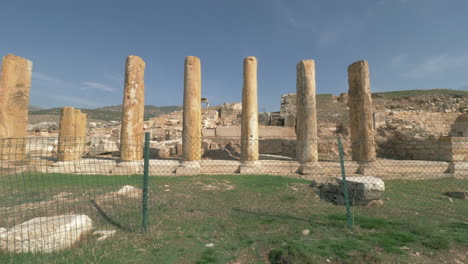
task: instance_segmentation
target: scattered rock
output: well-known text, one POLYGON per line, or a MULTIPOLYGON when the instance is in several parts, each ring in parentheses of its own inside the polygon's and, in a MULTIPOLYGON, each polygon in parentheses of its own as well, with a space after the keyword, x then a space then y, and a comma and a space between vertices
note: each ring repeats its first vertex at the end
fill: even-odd
POLYGON ((129 198, 141 198, 142 196, 142 190, 138 188, 134 187, 130 185, 126 185, 118 191, 117 190, 116 194, 128 197, 129 198))
POLYGON ((74 194, 72 193, 66 192, 62 192, 52 197, 54 199, 64 199, 74 194))
POLYGON ((214 244, 213 243, 209 243, 209 244, 204 245, 207 247, 214 247, 214 244))
POLYGON ((23 253, 31 252, 32 253, 39 252, 48 253, 71 247, 75 243, 83 236, 92 229, 92 220, 86 215, 60 215, 49 217, 37 217, 9 229, 0 233, 0 249, 8 252, 23 253))
POLYGON ((448 192, 444 194, 448 196, 449 196, 449 197, 461 199, 466 200, 468 200, 468 191, 456 191, 452 192, 448 192))
POLYGON ((382 207, 384 204, 385 203, 381 200, 373 200, 371 201, 365 206, 370 207, 382 207))
POLYGON ((94 236, 99 236, 99 238, 97 238, 97 241, 101 241, 105 240, 110 237, 114 235, 116 232, 116 230, 98 230, 93 233, 94 236))

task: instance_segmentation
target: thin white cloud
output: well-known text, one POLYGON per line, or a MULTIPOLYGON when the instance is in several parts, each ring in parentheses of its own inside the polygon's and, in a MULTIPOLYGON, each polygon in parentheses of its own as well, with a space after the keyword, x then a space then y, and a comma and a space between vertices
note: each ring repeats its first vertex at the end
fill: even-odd
POLYGON ((111 92, 115 91, 115 89, 111 87, 101 83, 93 82, 87 82, 89 81, 81 83, 86 87, 83 87, 83 89, 89 89, 89 88, 101 90, 109 92, 111 92))
POLYGON ((32 74, 32 78, 38 80, 46 81, 50 82, 54 82, 59 83, 57 82, 62 82, 62 80, 58 78, 44 73, 38 72, 33 72, 32 74))
POLYGON ((421 77, 426 76, 432 74, 443 73, 455 68, 462 66, 468 63, 468 53, 463 54, 450 54, 452 55, 444 54, 436 55, 416 64, 411 71, 405 74, 406 76, 411 77, 421 77))
POLYGON ((77 97, 73 97, 57 95, 49 95, 48 97, 52 99, 53 99, 64 102, 64 103, 77 104, 84 105, 82 106, 98 107, 102 105, 102 103, 91 101, 88 99, 82 99, 77 97))

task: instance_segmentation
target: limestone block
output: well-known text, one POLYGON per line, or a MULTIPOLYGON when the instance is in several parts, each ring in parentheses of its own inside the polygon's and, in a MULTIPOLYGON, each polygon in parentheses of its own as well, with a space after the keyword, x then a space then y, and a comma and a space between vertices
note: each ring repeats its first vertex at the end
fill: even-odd
POLYGON ((218 126, 216 129, 216 135, 217 137, 238 138, 241 136, 241 127, 239 126, 218 126))
MULTIPOLYGON (((382 196, 385 190, 385 186, 384 182, 380 178, 369 176, 365 176, 361 177, 346 177, 347 183, 348 195, 351 205, 366 205, 374 200, 379 200, 382 196)), ((321 195, 324 199, 337 204, 344 204, 343 186, 343 182, 340 177, 336 179, 336 183, 330 183, 322 186, 320 190, 321 195)))
POLYGON ((92 221, 87 215, 58 215, 60 216, 42 217, 37 217, 9 229, 6 232, 0 233, 0 248, 8 252, 23 253, 48 253, 69 248, 78 241, 87 233, 92 229, 92 221))
POLYGON ((259 137, 262 138, 283 138, 294 139, 296 136, 295 129, 292 127, 287 127, 267 126, 260 126, 259 129, 259 137))
POLYGON ((263 154, 279 154, 283 153, 283 144, 282 139, 266 139, 264 140, 260 140, 259 145, 259 152, 263 154))

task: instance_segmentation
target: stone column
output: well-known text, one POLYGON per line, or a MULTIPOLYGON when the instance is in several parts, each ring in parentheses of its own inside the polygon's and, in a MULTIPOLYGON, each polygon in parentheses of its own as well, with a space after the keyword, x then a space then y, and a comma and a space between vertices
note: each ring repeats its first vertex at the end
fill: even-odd
POLYGON ((128 161, 141 160, 143 157, 143 136, 144 114, 144 79, 145 63, 139 56, 128 56, 126 62, 125 74, 124 93, 122 119, 121 132, 120 155, 121 161, 128 161))
MULTIPOLYGON (((369 69, 367 61, 359 61, 352 64, 348 68, 348 81, 349 85, 348 100, 350 123, 351 138, 352 144, 352 159, 361 163, 364 167, 369 165, 369 163, 375 161, 376 157, 373 121, 373 111, 369 73, 369 69)), ((361 165, 360 172, 363 168, 361 165)))
POLYGON ((8 53, 5 57, 3 57, 0 76, 0 142, 0 160, 23 160, 26 148, 26 142, 28 119, 29 102, 30 94, 32 67, 32 62, 26 59, 8 53))
POLYGON ((301 165, 298 171, 303 174, 311 174, 318 171, 316 171, 318 164, 318 142, 317 129, 316 106, 316 93, 315 70, 315 64, 314 60, 302 60, 297 65, 297 87, 296 102, 297 132, 296 155, 301 165))
POLYGON ((241 160, 242 164, 240 170, 240 174, 258 173, 259 146, 258 141, 259 132, 258 127, 258 109, 257 86, 257 61, 255 57, 248 57, 244 59, 244 81, 242 97, 242 105, 241 150, 241 160))
POLYGON ((59 138, 57 156, 58 161, 76 161, 81 159, 81 157, 84 153, 86 141, 87 127, 87 114, 83 113, 79 110, 72 107, 63 107, 61 111, 60 122, 59 138))
POLYGON ((201 66, 200 59, 194 56, 189 56, 185 58, 184 73, 184 87, 183 110, 183 127, 182 144, 183 162, 176 172, 179 174, 199 174, 200 165, 199 161, 201 158, 201 66))

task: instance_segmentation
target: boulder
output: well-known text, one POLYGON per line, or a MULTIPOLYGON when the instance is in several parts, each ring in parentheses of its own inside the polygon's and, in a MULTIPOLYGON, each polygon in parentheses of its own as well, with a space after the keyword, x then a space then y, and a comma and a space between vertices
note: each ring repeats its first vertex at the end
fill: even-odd
POLYGON ((124 196, 130 198, 135 198, 137 199, 142 197, 142 189, 137 188, 130 185, 126 185, 116 192, 117 196, 118 195, 124 196))
POLYGON ((34 218, 0 233, 0 249, 4 251, 18 253, 35 253, 37 252, 48 253, 65 249, 70 247, 78 241, 92 229, 92 220, 86 215, 58 215, 60 216, 42 217, 34 218))
MULTIPOLYGON (((375 200, 380 200, 385 190, 385 186, 384 181, 379 178, 370 176, 363 176, 361 177, 347 177, 347 184, 348 194, 349 200, 351 205, 366 205, 370 203, 375 200)), ((344 204, 343 182, 341 178, 336 178, 336 183, 330 183, 320 186, 320 193, 322 198, 333 203, 338 204, 344 204)))

